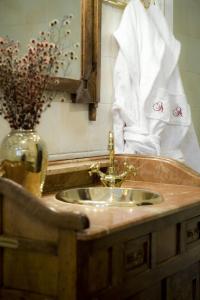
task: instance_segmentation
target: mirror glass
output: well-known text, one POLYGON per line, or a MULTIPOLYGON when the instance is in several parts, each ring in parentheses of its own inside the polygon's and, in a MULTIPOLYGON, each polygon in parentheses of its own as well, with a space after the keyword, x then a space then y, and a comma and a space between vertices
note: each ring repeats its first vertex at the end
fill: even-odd
POLYGON ((72 79, 80 79, 81 75, 81 21, 81 4, 80 0, 58 0, 54 1, 48 0, 0 0, 0 36, 7 36, 11 39, 19 41, 22 55, 26 52, 28 43, 33 39, 38 37, 39 34, 43 31, 47 32, 50 28, 50 23, 55 20, 59 20, 59 25, 65 17, 69 21, 65 27, 65 37, 61 36, 60 41, 64 50, 68 55, 66 55, 65 65, 58 75, 58 76, 72 79), (69 54, 73 52, 73 59, 69 54))

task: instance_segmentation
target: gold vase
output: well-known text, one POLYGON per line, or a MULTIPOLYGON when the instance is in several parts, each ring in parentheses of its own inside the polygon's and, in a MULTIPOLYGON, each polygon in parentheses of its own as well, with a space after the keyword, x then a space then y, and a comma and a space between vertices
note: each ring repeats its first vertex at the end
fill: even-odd
POLYGON ((41 196, 45 179, 48 159, 47 150, 45 144, 38 135, 36 131, 32 130, 20 130, 12 130, 4 139, 1 145, 0 153, 2 162, 2 168, 4 172, 4 177, 8 178, 22 185, 26 189, 35 195, 40 197, 41 196))

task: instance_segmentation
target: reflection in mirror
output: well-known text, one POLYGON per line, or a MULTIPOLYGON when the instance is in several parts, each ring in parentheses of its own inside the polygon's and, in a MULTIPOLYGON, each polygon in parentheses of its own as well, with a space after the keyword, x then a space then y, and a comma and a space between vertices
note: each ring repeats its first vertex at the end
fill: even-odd
MULTIPOLYGON (((124 13, 117 30, 114 35, 119 46, 119 51, 114 70, 114 84, 115 92, 113 110, 114 127, 116 142, 116 148, 118 153, 133 153, 147 155, 157 155, 172 158, 181 161, 200 173, 200 151, 196 135, 194 131, 188 104, 190 96, 184 80, 186 95, 182 86, 178 68, 178 62, 180 50, 180 44, 173 36, 173 32, 165 26, 166 21, 159 9, 153 3, 148 10, 144 10, 138 1, 132 1, 132 3, 124 13), (133 15, 138 17, 133 19, 133 15)), ((189 16, 190 5, 184 1, 187 8, 182 8, 183 1, 178 1, 178 14, 181 8, 184 15, 182 22, 187 24, 186 28, 197 27, 193 25, 189 26, 188 20, 192 21, 189 16)), ((165 1, 166 8, 168 1, 165 1)), ((194 6, 198 6, 196 2, 194 6)), ((187 30, 183 35, 187 34, 187 30)))
POLYGON ((50 21, 57 20, 62 23, 63 18, 67 21, 65 25, 65 29, 55 33, 57 34, 56 39, 62 40, 62 48, 66 54, 65 65, 57 76, 79 80, 81 76, 81 46, 81 5, 80 0, 59 0, 55 1, 45 0, 0 0, 0 36, 7 36, 12 39, 20 42, 22 56, 27 50, 27 46, 30 40, 37 37, 42 31, 46 32, 51 30, 50 21))
POLYGON ((63 74, 58 74, 59 79, 59 83, 50 85, 49 88, 62 92, 69 92, 72 103, 85 103, 88 107, 89 112, 88 116, 90 121, 96 121, 96 110, 98 105, 100 92, 99 88, 100 64, 100 29, 101 7, 101 0, 60 0, 56 1, 46 0, 37 0, 33 1, 29 0, 0 0, 0 36, 8 34, 10 38, 18 39, 26 44, 32 37, 42 30, 46 31, 50 21, 57 19, 61 21, 63 17, 70 16, 72 17, 70 21, 67 39, 61 39, 66 41, 65 48, 70 54, 66 59, 66 64, 70 63, 67 69, 67 73, 63 78, 63 74))

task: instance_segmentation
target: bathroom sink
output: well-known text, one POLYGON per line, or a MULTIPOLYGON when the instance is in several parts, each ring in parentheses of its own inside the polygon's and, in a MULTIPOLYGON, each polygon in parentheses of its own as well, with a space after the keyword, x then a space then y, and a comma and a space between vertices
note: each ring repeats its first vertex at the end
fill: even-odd
POLYGON ((56 198, 60 200, 68 203, 75 204, 99 206, 126 206, 130 207, 135 206, 144 206, 158 204, 162 202, 163 200, 162 196, 158 193, 156 193, 146 190, 142 189, 124 188, 97 187, 90 187, 88 188, 79 188, 67 189, 56 194, 56 198))

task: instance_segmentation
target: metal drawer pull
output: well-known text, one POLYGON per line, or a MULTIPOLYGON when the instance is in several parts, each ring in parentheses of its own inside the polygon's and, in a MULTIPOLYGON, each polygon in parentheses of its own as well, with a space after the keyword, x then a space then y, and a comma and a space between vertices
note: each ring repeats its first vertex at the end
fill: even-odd
POLYGON ((198 228, 196 228, 192 230, 188 230, 187 233, 187 237, 189 238, 196 239, 200 236, 199 235, 200 232, 198 228))
POLYGON ((16 239, 3 236, 0 235, 0 247, 6 248, 10 248, 14 249, 18 248, 19 244, 18 240, 16 240, 16 239))

